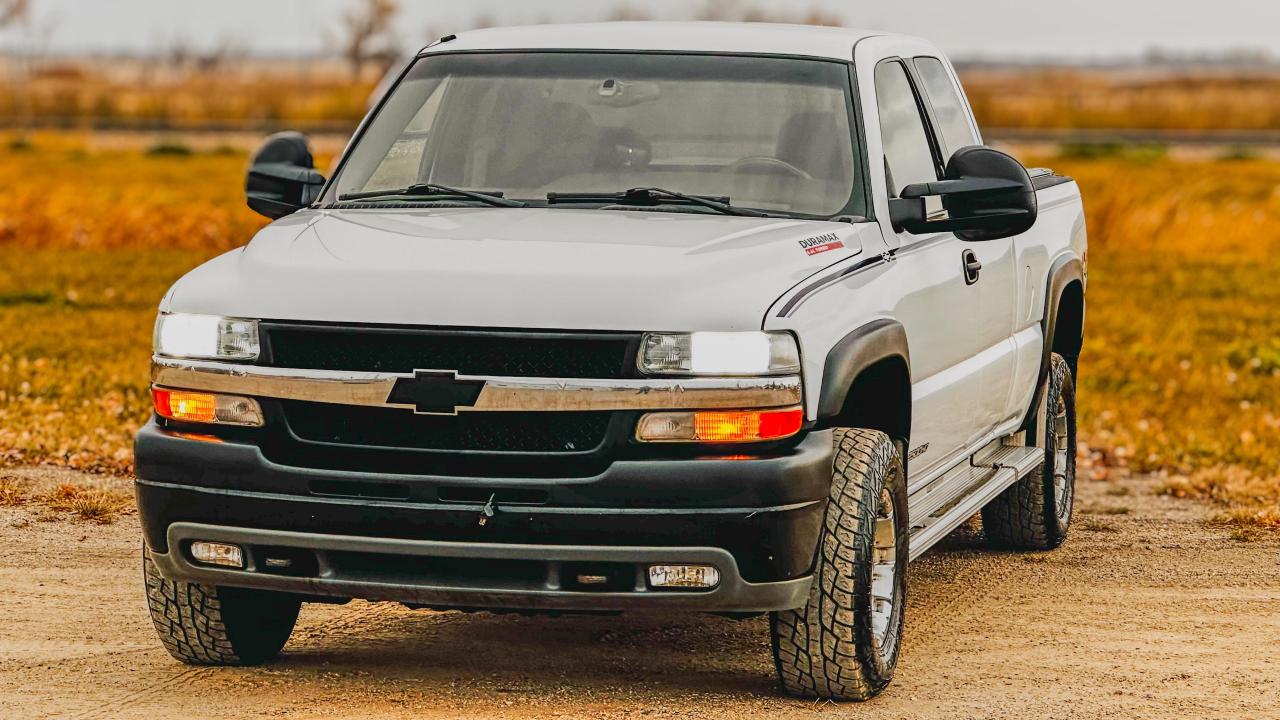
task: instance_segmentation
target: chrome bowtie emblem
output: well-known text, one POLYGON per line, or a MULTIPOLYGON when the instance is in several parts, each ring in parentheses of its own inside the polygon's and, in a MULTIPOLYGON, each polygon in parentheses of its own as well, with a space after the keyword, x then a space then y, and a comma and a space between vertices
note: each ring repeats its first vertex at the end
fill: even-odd
POLYGON ((413 406, 418 414, 456 415, 459 408, 473 407, 485 385, 485 381, 459 379, 455 371, 417 370, 412 378, 402 378, 396 381, 387 399, 387 403, 393 405, 413 406))

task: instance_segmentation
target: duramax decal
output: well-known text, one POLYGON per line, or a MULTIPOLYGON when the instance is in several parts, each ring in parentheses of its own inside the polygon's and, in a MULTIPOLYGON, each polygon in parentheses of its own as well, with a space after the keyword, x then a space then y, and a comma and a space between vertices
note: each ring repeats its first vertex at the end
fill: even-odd
POLYGON ((924 454, 929 449, 929 445, 930 444, 926 443, 910 451, 908 455, 908 460, 914 459, 924 454))
POLYGON ((834 233, 826 233, 821 235, 808 238, 799 241, 800 246, 807 254, 811 256, 834 250, 840 249, 846 247, 840 238, 834 233))

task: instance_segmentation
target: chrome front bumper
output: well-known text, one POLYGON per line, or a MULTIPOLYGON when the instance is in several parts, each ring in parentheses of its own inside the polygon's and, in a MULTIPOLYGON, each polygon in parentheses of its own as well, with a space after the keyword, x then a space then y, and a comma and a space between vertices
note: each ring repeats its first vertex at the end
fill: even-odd
MULTIPOLYGON (((714 409, 765 409, 802 405, 801 379, 797 376, 757 378, 579 379, 453 375, 453 381, 481 387, 473 405, 454 409, 466 412, 521 411, 596 411, 714 409)), ((398 381, 415 379, 417 374, 279 368, 209 361, 179 360, 155 356, 152 366, 152 384, 161 387, 278 399, 350 405, 417 409, 413 406, 389 401, 398 381)))

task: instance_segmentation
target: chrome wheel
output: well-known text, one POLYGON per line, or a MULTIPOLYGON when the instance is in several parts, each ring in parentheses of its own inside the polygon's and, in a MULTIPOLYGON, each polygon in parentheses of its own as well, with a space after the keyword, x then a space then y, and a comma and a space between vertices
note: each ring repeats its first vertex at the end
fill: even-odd
POLYGON ((874 529, 874 546, 871 573, 871 625, 873 640, 882 658, 888 659, 894 655, 896 615, 898 609, 897 586, 897 563, 898 553, 893 501, 888 488, 881 491, 874 529))

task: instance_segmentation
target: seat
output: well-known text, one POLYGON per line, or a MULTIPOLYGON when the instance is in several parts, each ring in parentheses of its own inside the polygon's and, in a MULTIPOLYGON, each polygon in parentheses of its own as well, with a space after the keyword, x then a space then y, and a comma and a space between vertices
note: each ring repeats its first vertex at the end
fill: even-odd
POLYGON ((599 153, 600 129, 585 109, 578 105, 562 102, 550 102, 522 110, 519 118, 510 124, 517 132, 503 141, 503 153, 507 161, 491 176, 505 187, 541 188, 561 177, 589 171, 597 165, 599 153))
POLYGON ((775 156, 807 172, 814 177, 823 180, 839 180, 850 176, 852 157, 851 138, 838 114, 830 111, 806 111, 793 114, 784 125, 780 134, 775 156))

